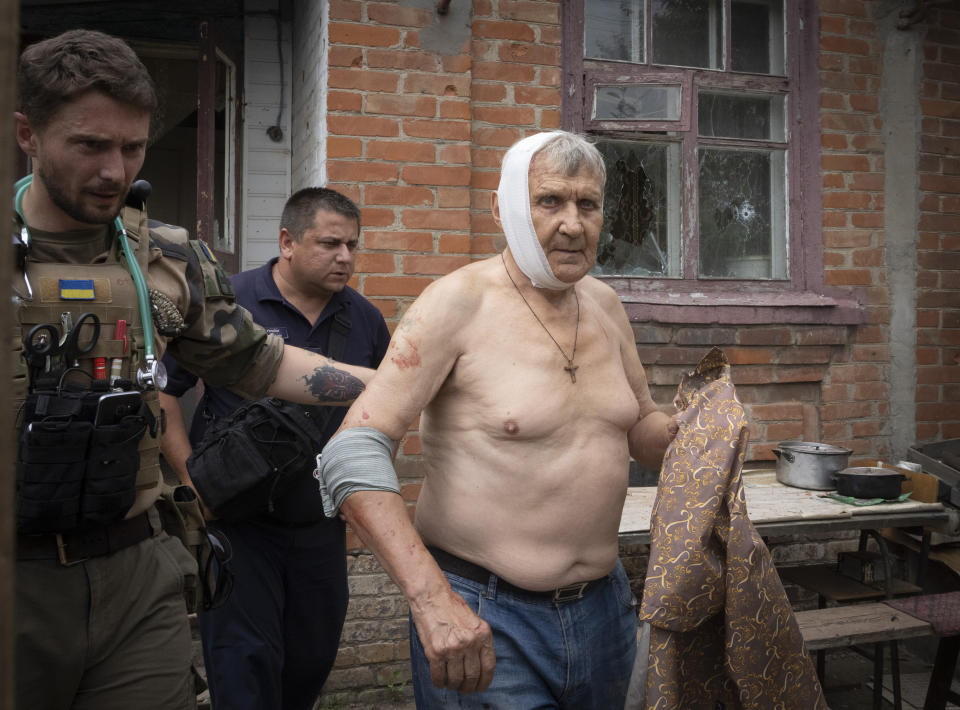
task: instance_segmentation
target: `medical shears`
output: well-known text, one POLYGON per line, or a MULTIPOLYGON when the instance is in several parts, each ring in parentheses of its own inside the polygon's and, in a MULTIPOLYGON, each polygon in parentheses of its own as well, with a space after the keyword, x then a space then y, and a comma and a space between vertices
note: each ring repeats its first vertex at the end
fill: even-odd
POLYGON ((24 347, 32 381, 42 373, 60 369, 64 370, 79 366, 79 357, 90 353, 98 342, 100 333, 100 319, 95 313, 87 312, 82 314, 74 325, 71 313, 63 313, 61 317, 62 336, 58 327, 50 323, 43 323, 33 326, 24 338, 24 347), (54 368, 54 363, 59 358, 63 364, 58 368, 54 368), (82 339, 85 325, 89 326, 87 335, 82 339))

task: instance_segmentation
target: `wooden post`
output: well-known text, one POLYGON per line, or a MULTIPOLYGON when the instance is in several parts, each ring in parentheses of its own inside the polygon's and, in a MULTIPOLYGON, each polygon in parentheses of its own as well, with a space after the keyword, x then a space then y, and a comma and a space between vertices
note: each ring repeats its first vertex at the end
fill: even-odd
POLYGON ((212 247, 215 243, 214 220, 215 213, 214 200, 216 199, 214 158, 215 152, 215 113, 213 103, 216 90, 216 75, 217 61, 215 44, 211 35, 211 22, 203 21, 199 25, 198 92, 197 136, 197 222, 194 232, 196 238, 202 240, 212 247))
MULTIPOLYGON (((14 590, 14 468, 12 432, 12 412, 9 406, 1 406, 0 411, 0 451, 6 452, 0 459, 0 710, 14 710, 14 640, 13 624, 14 590)), ((16 68, 19 46, 19 0, 0 0, 0 108, 0 182, 0 222, 7 230, 3 246, 0 250, 0 273, 2 277, 2 293, 10 294, 12 278, 12 250, 10 246, 10 231, 14 174, 15 141, 12 108, 17 105, 15 84, 16 68)), ((9 377, 11 372, 9 335, 12 327, 10 307, 0 308, 0 333, 7 334, 7 342, 0 349, 0 372, 9 377)))

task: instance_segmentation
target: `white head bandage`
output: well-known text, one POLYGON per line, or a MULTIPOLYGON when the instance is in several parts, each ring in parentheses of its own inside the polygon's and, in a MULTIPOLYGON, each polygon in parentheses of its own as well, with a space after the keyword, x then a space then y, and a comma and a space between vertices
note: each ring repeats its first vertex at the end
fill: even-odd
POLYGON ((508 151, 503 160, 499 185, 497 192, 500 218, 510 251, 519 268, 531 281, 534 287, 561 290, 569 289, 572 285, 556 278, 537 237, 531 218, 528 180, 530 163, 534 154, 552 138, 561 134, 557 132, 544 132, 527 137, 514 144, 508 151))

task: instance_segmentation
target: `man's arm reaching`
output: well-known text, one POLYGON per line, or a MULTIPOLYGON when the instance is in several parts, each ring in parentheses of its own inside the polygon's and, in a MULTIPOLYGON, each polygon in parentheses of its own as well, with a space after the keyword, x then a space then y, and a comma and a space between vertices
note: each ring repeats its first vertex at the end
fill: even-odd
POLYGON ((396 494, 376 491, 363 491, 350 495, 342 509, 349 525, 370 549, 410 603, 411 615, 430 664, 432 684, 465 693, 485 690, 492 682, 495 664, 492 635, 488 625, 474 613, 452 588, 412 525, 402 498, 396 494))
POLYGON ((192 452, 192 448, 189 439, 178 398, 161 391, 159 395, 160 405, 164 413, 165 427, 161 441, 161 452, 168 463, 175 472, 180 483, 193 486, 186 466, 186 462, 192 452))
POLYGON ((161 439, 161 452, 168 463, 175 472, 181 484, 187 485, 192 488, 197 495, 205 517, 209 520, 215 517, 203 502, 190 476, 186 463, 192 452, 192 448, 183 416, 179 398, 161 391, 159 395, 160 406, 163 410, 166 428, 161 439))
POLYGON ((267 390, 268 395, 304 404, 348 404, 356 399, 373 376, 375 371, 369 368, 339 362, 304 349, 287 345, 283 350, 283 354, 275 380, 267 390))
MULTIPOLYGON (((369 547, 409 601, 413 620, 430 664, 433 685, 467 693, 486 689, 492 681, 495 663, 492 638, 488 624, 475 615, 452 589, 412 525, 401 496, 381 489, 351 492, 339 509, 365 545, 369 547)), ((467 324, 482 296, 470 289, 468 281, 458 275, 435 282, 412 306, 397 329, 376 377, 349 410, 340 431, 370 428, 370 440, 398 441, 425 405, 432 400, 460 356, 458 334, 467 324)), ((368 446, 359 445, 347 458, 359 453, 355 463, 344 464, 351 479, 361 479, 367 466, 357 464, 368 453, 379 470, 391 469, 390 448, 381 443, 368 446)), ((326 486, 334 483, 322 472, 343 440, 353 438, 339 433, 325 448, 320 467, 326 486)))
POLYGON ((651 412, 640 419, 628 433, 629 448, 632 457, 649 470, 657 471, 661 468, 666 450, 678 431, 678 425, 676 419, 661 411, 657 410, 651 412))

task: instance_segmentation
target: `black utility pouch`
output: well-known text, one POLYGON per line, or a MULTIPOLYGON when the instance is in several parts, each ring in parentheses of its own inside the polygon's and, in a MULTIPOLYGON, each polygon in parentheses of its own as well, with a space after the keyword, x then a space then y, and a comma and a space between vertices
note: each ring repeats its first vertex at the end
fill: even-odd
POLYGON ((316 409, 293 404, 272 398, 266 398, 241 408, 227 419, 219 420, 209 427, 203 439, 194 449, 187 462, 187 469, 204 503, 218 518, 229 521, 241 521, 273 512, 274 501, 283 495, 295 481, 296 477, 313 468, 316 454, 321 448, 321 431, 311 410, 316 409))
POLYGON ((120 419, 98 420, 103 399, 117 396, 107 390, 105 383, 84 388, 69 384, 56 388, 38 387, 25 398, 20 415, 21 425, 16 466, 17 484, 17 530, 23 534, 61 533, 83 528, 100 527, 120 520, 133 503, 136 495, 135 480, 139 465, 138 443, 146 428, 146 410, 137 394, 122 400, 130 407, 135 406, 140 410, 132 414, 127 410, 115 410, 127 414, 120 419))
POLYGON ((115 424, 94 426, 86 459, 86 472, 80 506, 82 525, 87 526, 107 525, 120 520, 133 504, 136 493, 135 481, 140 464, 139 443, 147 428, 144 418, 140 416, 127 416, 115 424))
POLYGON ((24 401, 21 416, 25 426, 32 422, 53 419, 61 420, 70 419, 93 422, 95 418, 96 408, 100 398, 106 391, 105 389, 81 389, 69 384, 60 389, 37 390, 28 394, 24 401))
POLYGON ((261 515, 267 510, 272 495, 285 490, 282 480, 285 467, 272 463, 271 457, 289 460, 296 457, 295 445, 277 436, 275 423, 269 413, 255 403, 244 409, 246 416, 243 421, 231 420, 225 426, 211 428, 188 460, 187 467, 193 481, 205 504, 221 520, 240 521, 261 515))
POLYGON ((20 433, 16 469, 17 502, 16 509, 18 532, 26 534, 59 533, 76 529, 80 522, 80 510, 87 451, 93 428, 92 422, 69 419, 48 419, 30 422, 24 425, 20 433))

